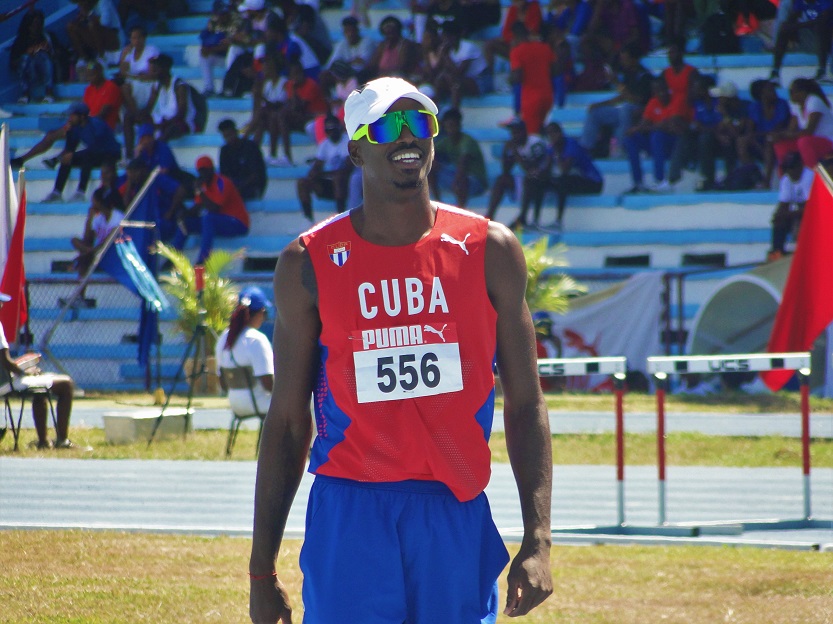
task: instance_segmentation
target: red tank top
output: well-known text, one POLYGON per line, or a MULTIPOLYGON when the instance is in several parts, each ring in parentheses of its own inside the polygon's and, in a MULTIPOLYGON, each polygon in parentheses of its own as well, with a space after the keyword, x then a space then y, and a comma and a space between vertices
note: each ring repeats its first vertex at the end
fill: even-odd
POLYGON ((358 237, 347 212, 311 229, 300 237, 310 254, 318 287, 318 305, 322 326, 320 338, 321 362, 315 393, 316 434, 309 470, 313 473, 370 482, 392 482, 412 479, 444 482, 460 501, 471 500, 484 490, 490 475, 490 453, 488 447, 494 408, 494 364, 496 345, 496 314, 488 297, 485 279, 485 250, 488 221, 476 214, 439 204, 433 230, 414 245, 390 247, 374 245, 358 237))

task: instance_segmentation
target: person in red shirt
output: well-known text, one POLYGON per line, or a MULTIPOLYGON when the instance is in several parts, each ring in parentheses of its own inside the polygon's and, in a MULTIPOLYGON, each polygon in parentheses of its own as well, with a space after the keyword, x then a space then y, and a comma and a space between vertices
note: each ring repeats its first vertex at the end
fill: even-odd
POLYGON ((661 75, 664 79, 672 100, 680 101, 687 111, 690 107, 688 101, 690 86, 698 72, 696 68, 684 62, 685 40, 676 40, 671 43, 668 48, 668 59, 670 66, 663 70, 661 75))
POLYGON ((665 163, 671 155, 678 138, 685 128, 688 117, 687 104, 684 100, 673 99, 664 78, 660 76, 652 80, 652 98, 648 101, 639 123, 627 131, 623 146, 628 158, 634 185, 627 193, 638 193, 647 190, 643 183, 643 175, 640 158, 641 152, 646 151, 652 158, 656 185, 653 190, 660 191, 671 191, 671 183, 665 179, 665 163))
POLYGON ((245 204, 238 190, 231 179, 215 171, 214 163, 209 156, 204 155, 197 158, 196 165, 198 173, 197 189, 194 200, 194 216, 187 216, 179 222, 173 245, 177 250, 182 250, 189 234, 201 233, 200 251, 197 260, 197 264, 202 264, 211 252, 215 236, 232 237, 244 236, 249 233, 250 220, 245 204))
POLYGON ((329 111, 327 101, 322 90, 316 81, 305 75, 303 67, 299 61, 288 62, 288 81, 285 87, 287 101, 277 114, 277 123, 289 166, 293 165, 291 149, 291 141, 290 132, 295 131, 303 132, 307 123, 313 120, 320 115, 326 115, 329 111))
POLYGON ((508 58, 513 40, 513 34, 512 29, 514 24, 519 23, 524 25, 530 34, 539 35, 543 18, 539 2, 534 0, 512 0, 501 29, 501 37, 487 41, 484 47, 484 52, 490 72, 493 67, 495 56, 500 56, 508 58))
POLYGON ((520 85, 520 116, 530 134, 539 134, 549 112, 553 105, 553 95, 552 80, 556 55, 549 45, 539 40, 530 39, 528 29, 521 22, 516 22, 511 29, 517 42, 510 53, 510 82, 520 85))
POLYGON ((83 97, 83 102, 89 107, 91 117, 99 117, 106 122, 111 129, 115 130, 119 122, 119 115, 123 100, 120 88, 111 80, 105 78, 103 67, 100 62, 96 61, 89 68, 91 79, 90 84, 86 87, 83 97))

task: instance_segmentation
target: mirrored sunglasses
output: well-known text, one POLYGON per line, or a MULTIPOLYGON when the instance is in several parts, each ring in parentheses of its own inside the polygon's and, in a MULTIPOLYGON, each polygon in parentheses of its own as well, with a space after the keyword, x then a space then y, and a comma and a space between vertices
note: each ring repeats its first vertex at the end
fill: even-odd
POLYGON ((437 118, 433 113, 423 110, 406 110, 386 113, 373 123, 362 126, 354 133, 352 140, 358 140, 365 136, 369 142, 373 144, 389 143, 395 141, 400 137, 403 126, 407 125, 411 133, 415 138, 424 139, 435 137, 439 131, 439 126, 437 118))

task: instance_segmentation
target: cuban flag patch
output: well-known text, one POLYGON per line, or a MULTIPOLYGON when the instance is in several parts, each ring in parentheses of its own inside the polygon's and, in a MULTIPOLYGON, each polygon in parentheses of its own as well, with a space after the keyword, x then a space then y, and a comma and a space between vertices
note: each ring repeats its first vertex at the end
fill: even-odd
POLYGON ((329 256, 333 263, 337 266, 341 267, 346 263, 350 255, 351 243, 349 242, 336 242, 338 243, 328 245, 327 247, 329 256))

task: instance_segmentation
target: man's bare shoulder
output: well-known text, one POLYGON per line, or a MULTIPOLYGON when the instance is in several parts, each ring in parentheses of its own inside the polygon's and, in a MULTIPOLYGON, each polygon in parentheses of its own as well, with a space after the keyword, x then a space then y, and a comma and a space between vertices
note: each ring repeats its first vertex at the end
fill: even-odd
POLYGON ((317 300, 317 286, 314 272, 309 252, 300 239, 294 239, 281 251, 275 271, 274 280, 276 301, 284 300, 289 297, 295 297, 309 295, 311 304, 317 300))

